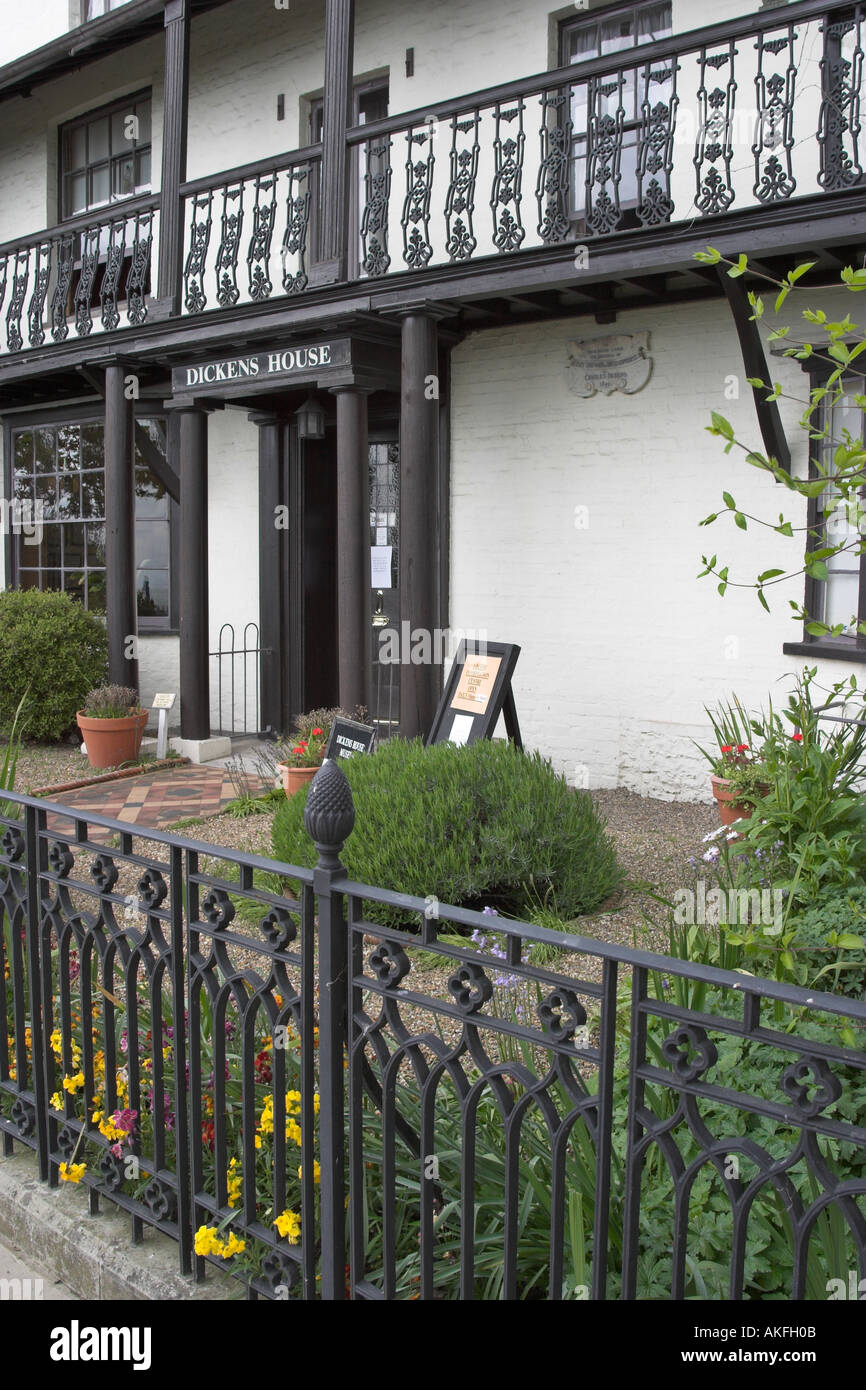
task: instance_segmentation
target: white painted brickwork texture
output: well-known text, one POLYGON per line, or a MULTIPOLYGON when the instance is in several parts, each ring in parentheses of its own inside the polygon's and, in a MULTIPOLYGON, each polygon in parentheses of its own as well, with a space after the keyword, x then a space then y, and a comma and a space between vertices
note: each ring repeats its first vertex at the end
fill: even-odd
MULTIPOLYGON (((782 654, 782 642, 799 640, 802 631, 790 618, 786 597, 802 598, 801 580, 776 594, 771 616, 762 611, 753 592, 730 591, 723 601, 710 580, 697 581, 701 554, 717 552, 744 581, 770 566, 797 568, 800 544, 766 532, 742 534, 728 518, 702 530, 697 523, 721 504, 721 491, 728 488, 744 511, 775 517, 781 509, 796 517, 791 497, 704 431, 714 408, 726 414, 747 442, 761 448, 756 418, 729 312, 722 303, 623 313, 615 326, 600 328, 590 319, 562 320, 477 334, 456 347, 453 359, 451 538, 452 628, 486 628, 489 639, 512 641, 523 647, 515 678, 516 701, 525 742, 548 753, 569 780, 595 787, 621 786, 661 798, 705 799, 709 791, 706 765, 690 741, 709 742, 703 707, 735 691, 751 706, 779 700, 788 687, 778 679, 804 663, 782 654), (580 398, 567 386, 565 366, 569 339, 649 330, 654 374, 640 393, 580 398), (739 377, 740 400, 725 401, 725 376, 739 377)), ((809 384, 798 364, 774 362, 773 375, 802 397, 809 384)), ((818 663, 827 681, 851 674, 847 662, 818 663)), ((782 413, 790 441, 797 441, 797 408, 789 402, 782 413)), ((805 448, 798 440, 797 465, 804 467, 805 448)))

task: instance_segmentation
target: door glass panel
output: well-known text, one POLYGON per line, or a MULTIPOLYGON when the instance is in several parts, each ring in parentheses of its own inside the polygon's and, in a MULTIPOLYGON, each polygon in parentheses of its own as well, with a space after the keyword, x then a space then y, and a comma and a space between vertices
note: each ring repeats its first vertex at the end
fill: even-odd
POLYGON ((399 449, 396 441, 369 445, 370 517, 370 546, 391 546, 390 587, 370 589, 370 606, 372 633, 371 666, 371 690, 369 702, 369 717, 382 739, 398 732, 400 712, 400 660, 386 660, 395 656, 395 639, 400 633, 399 574, 399 449))

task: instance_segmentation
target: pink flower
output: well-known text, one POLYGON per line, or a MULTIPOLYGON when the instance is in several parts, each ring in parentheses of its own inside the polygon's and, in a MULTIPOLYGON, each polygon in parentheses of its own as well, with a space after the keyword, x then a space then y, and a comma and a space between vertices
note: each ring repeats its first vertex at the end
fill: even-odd
POLYGON ((122 1147, 120 1141, 111 1145, 110 1148, 111 1153, 118 1159, 122 1159, 122 1147))

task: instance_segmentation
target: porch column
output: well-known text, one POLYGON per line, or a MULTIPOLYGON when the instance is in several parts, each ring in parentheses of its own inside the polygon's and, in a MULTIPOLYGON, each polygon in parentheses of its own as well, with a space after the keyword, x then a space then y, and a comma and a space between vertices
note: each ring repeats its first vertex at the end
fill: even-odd
POLYGON ((310 284, 335 282, 345 278, 348 234, 348 200, 350 157, 345 134, 352 118, 353 92, 354 0, 326 0, 325 25, 325 55, 323 105, 323 148, 320 179, 320 207, 318 261, 311 269, 310 284))
POLYGON ((128 369, 124 364, 114 363, 106 367, 105 388, 105 496, 106 520, 106 611, 109 654, 109 678, 112 683, 138 689, 139 673, 136 646, 137 620, 134 531, 133 401, 126 398, 125 379, 128 369))
POLYGON ((168 0, 164 14, 165 38, 165 92, 163 121, 157 298, 169 301, 172 313, 177 314, 180 308, 183 249, 183 206, 179 187, 186 177, 190 24, 190 0, 168 0))
POLYGON ((209 665, 208 542, 207 435, 207 412, 199 408, 181 409, 179 430, 180 518, 180 665, 181 738, 192 740, 208 739, 210 733, 209 665))
POLYGON ((260 726, 263 730, 280 731, 283 720, 282 646, 286 626, 281 599, 280 541, 284 529, 278 526, 282 516, 278 510, 284 502, 282 491, 282 453, 281 446, 284 424, 276 414, 254 412, 248 417, 258 428, 259 496, 259 620, 261 659, 260 670, 260 726))
POLYGON ((370 586, 368 415, 366 390, 353 387, 334 388, 337 408, 337 586, 339 703, 347 711, 367 703, 370 632, 369 596, 370 586))
MULTIPOLYGON (((438 352, 437 313, 420 310, 405 313, 402 322, 400 445, 400 531, 399 568, 401 641, 416 628, 428 633, 431 655, 437 649, 433 637, 438 615, 438 438, 439 408, 438 393, 430 389, 431 378, 438 380, 438 352)), ((405 737, 428 736, 439 697, 439 670, 432 660, 425 664, 413 664, 401 650, 400 734, 405 737)))

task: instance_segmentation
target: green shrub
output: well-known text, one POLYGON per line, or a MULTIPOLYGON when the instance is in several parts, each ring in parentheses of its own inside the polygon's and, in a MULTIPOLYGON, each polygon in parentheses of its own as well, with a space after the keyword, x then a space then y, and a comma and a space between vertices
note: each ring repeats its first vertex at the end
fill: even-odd
MULTIPOLYGON (((522 917, 549 887, 554 893, 558 912, 564 919, 594 910, 623 879, 612 844, 587 792, 573 791, 539 754, 524 754, 509 744, 479 741, 465 748, 442 744, 426 748, 419 741, 391 740, 372 756, 359 755, 341 762, 354 795, 357 823, 340 857, 352 877, 359 881, 424 898, 432 894, 444 903, 476 907, 489 906, 522 917)), ((303 823, 306 788, 278 808, 273 827, 274 854, 279 861, 313 866, 317 855, 303 823)), ((387 925, 406 919, 397 909, 375 908, 375 920, 387 925)))
POLYGON ((798 960, 803 959, 809 968, 809 980, 823 990, 839 992, 857 998, 866 997, 866 887, 853 887, 843 892, 837 892, 820 899, 791 922, 798 960))
POLYGON ((28 739, 57 739, 74 724, 76 711, 81 708, 86 693, 106 677, 107 641, 104 623, 62 591, 10 590, 0 592, 0 732, 9 733, 19 701, 26 694, 23 719, 28 739))

